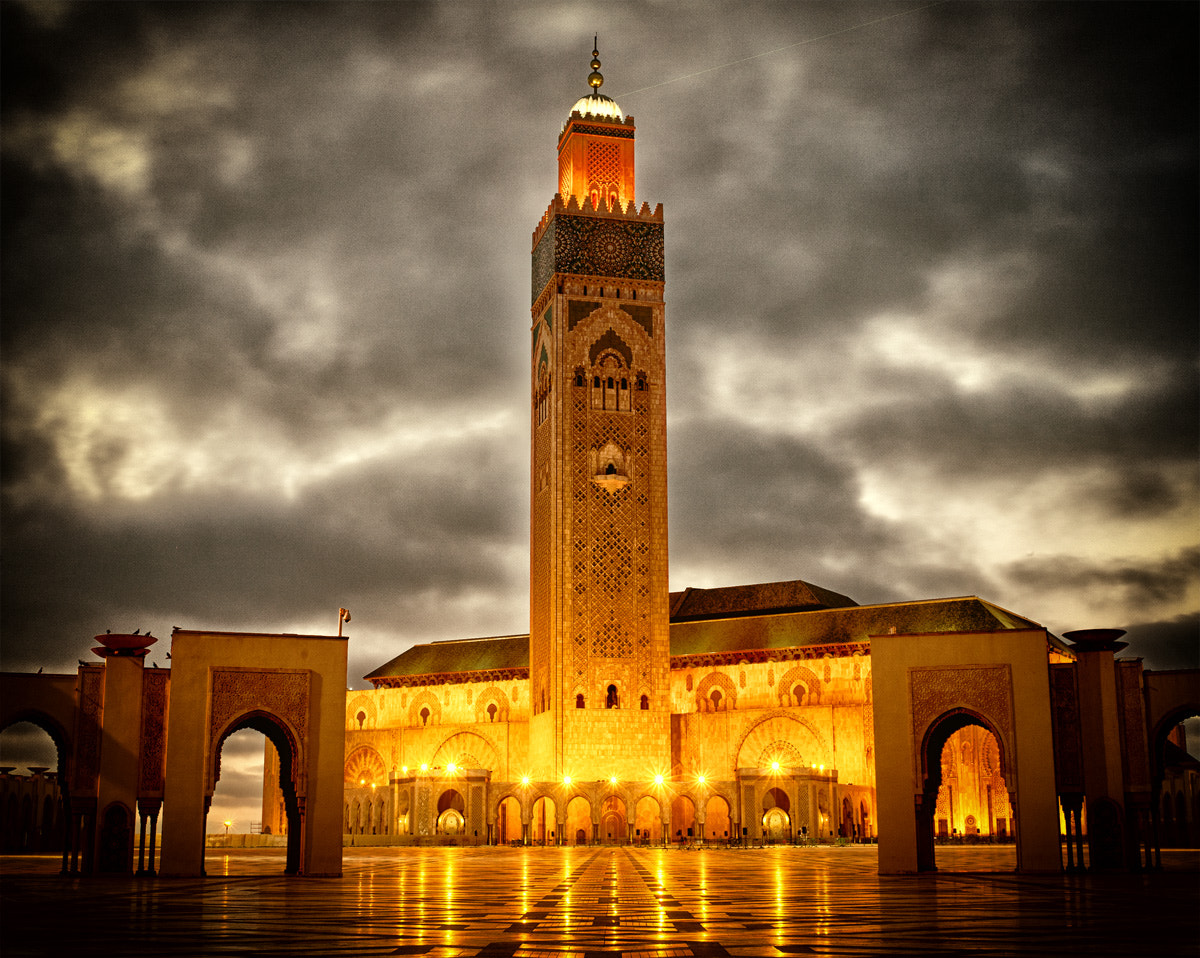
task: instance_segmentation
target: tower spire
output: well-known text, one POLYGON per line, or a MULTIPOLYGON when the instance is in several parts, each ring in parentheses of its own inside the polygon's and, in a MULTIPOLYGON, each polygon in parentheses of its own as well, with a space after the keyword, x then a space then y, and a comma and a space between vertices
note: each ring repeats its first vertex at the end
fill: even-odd
POLYGON ((603 76, 599 71, 601 63, 598 57, 598 35, 594 35, 594 48, 592 54, 593 58, 590 65, 592 70, 588 77, 588 82, 593 91, 597 93, 604 80, 603 76))
POLYGON ((528 769, 542 782, 584 776, 597 762, 597 743, 604 743, 604 774, 642 782, 672 769, 668 563, 663 231, 662 212, 638 214, 634 205, 634 123, 599 88, 603 80, 596 36, 587 95, 575 102, 559 135, 557 194, 534 233, 532 249, 530 407, 530 605, 528 769))

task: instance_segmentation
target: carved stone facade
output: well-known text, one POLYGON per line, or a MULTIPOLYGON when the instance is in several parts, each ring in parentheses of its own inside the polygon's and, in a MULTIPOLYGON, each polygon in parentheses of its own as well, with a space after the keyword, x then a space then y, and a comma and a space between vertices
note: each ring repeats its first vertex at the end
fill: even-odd
MULTIPOLYGON (((311 674, 306 670, 219 668, 212 669, 211 711, 209 725, 209 749, 214 755, 218 752, 220 743, 230 730, 233 721, 253 713, 263 713, 285 723, 291 743, 296 752, 296 760, 293 764, 293 779, 298 797, 305 795, 307 790, 307 776, 303 753, 308 737, 311 674)), ((214 780, 219 771, 219 763, 213 763, 214 780)))
POLYGON ((73 768, 72 792, 81 796, 95 792, 99 767, 103 722, 104 694, 104 672, 101 667, 93 665, 80 668, 79 674, 78 713, 75 735, 75 750, 73 768))
MULTIPOLYGON (((959 666, 940 668, 913 668, 909 673, 912 729, 915 741, 921 742, 926 732, 940 716, 956 711, 970 711, 989 724, 999 737, 1005 761, 1013 761, 1011 669, 1008 665, 988 666, 959 666)), ((927 778, 929 771, 922 766, 916 771, 927 778)), ((921 752, 920 759, 933 758, 921 752)))
POLYGON ((1077 678, 1075 668, 1069 664, 1057 664, 1050 667, 1057 789, 1061 793, 1082 793, 1084 788, 1079 723, 1077 678))
POLYGON ((667 600, 665 365, 662 213, 637 213, 634 200, 632 119, 591 118, 585 129, 573 114, 559 139, 560 184, 572 184, 570 196, 557 195, 534 234, 531 391, 531 515, 530 668, 531 717, 528 761, 535 777, 554 780, 595 760, 626 778, 646 763, 669 771, 668 605, 667 600))
POLYGON ((169 672, 165 670, 151 670, 143 673, 141 750, 139 797, 161 797, 164 785, 166 741, 169 689, 169 672))

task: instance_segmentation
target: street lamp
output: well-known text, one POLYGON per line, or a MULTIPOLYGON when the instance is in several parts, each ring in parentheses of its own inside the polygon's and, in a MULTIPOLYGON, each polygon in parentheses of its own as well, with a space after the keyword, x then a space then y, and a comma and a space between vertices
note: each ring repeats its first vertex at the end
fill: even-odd
POLYGON ((225 828, 225 835, 226 839, 228 838, 229 828, 235 823, 231 820, 226 819, 223 823, 225 828))

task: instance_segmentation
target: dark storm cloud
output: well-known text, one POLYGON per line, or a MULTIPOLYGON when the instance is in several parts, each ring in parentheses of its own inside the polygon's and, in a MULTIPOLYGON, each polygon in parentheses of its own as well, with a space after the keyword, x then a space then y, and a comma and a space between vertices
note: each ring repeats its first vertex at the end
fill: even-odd
POLYGON ((26 774, 30 767, 45 767, 52 771, 57 771, 58 759, 56 747, 48 734, 39 727, 27 722, 18 722, 8 727, 0 737, 0 765, 15 766, 18 774, 26 774))
POLYGON ((1114 399, 1078 399, 1065 392, 1066 384, 1048 380, 1003 380, 988 391, 963 391, 935 368, 918 368, 903 372, 879 370, 879 379, 902 394, 885 406, 870 406, 856 422, 841 425, 842 432, 867 457, 913 459, 935 464, 943 476, 990 472, 1001 461, 1009 471, 1030 474, 1093 463, 1113 469, 1121 487, 1105 497, 1115 512, 1129 512, 1138 500, 1176 501, 1176 496, 1155 473, 1155 464, 1189 463, 1199 441, 1194 413, 1200 393, 1195 369, 1181 362, 1158 382, 1132 384, 1127 394, 1114 399), (1143 476, 1140 488, 1131 482, 1134 475, 1143 476))
POLYGON ((895 601, 915 595, 936 596, 967 594, 982 590, 988 579, 981 571, 966 564, 947 566, 921 555, 921 536, 864 510, 855 471, 822 452, 816 444, 753 431, 740 423, 706 420, 702 427, 691 423, 679 426, 671 433, 671 537, 688 546, 672 552, 680 558, 672 576, 673 588, 754 582, 772 578, 801 578, 842 591, 861 603, 895 601), (695 583, 680 578, 698 568, 706 568, 715 580, 695 583))
POLYGON ((1142 656, 1147 668, 1162 669, 1200 669, 1200 612, 1192 612, 1166 621, 1136 622, 1125 626, 1128 634, 1124 637, 1129 643, 1128 655, 1142 656))
POLYGON ((83 655, 94 631, 154 630, 164 637, 172 625, 198 629, 238 621, 245 628, 269 630, 281 622, 325 618, 338 604, 361 600, 380 615, 397 606, 397 582, 409 593, 432 592, 448 604, 466 592, 504 595, 522 589, 505 560, 512 541, 521 539, 526 516, 507 509, 506 490, 517 464, 494 455, 480 459, 469 475, 447 475, 437 468, 408 470, 402 485, 394 483, 394 463, 325 483, 286 502, 263 498, 192 500, 164 511, 141 508, 114 509, 101 516, 10 510, 6 519, 3 604, 6 624, 5 659, 26 668, 46 661, 46 645, 83 655))
MULTIPOLYGON (((360 395, 383 393, 387 403, 409 389, 431 398, 449 392, 465 368, 490 364, 506 373, 490 382, 512 382, 520 369, 504 326, 482 321, 495 309, 492 237, 447 211, 462 208, 463 183, 479 182, 478 154, 457 150, 447 108, 468 78, 456 78, 452 65, 411 46, 410 4, 316 9, 303 6, 221 7, 209 14, 192 7, 139 7, 133 41, 109 42, 112 59, 132 67, 157 64, 159 86, 172 80, 173 58, 187 81, 212 86, 171 92, 153 84, 137 99, 128 92, 130 77, 107 65, 98 81, 84 68, 68 71, 75 98, 44 116, 65 121, 83 111, 95 126, 119 125, 146 164, 140 195, 98 190, 50 148, 7 158, 25 201, 6 231, 11 290, 6 282, 6 336, 17 339, 30 327, 96 343, 89 364, 125 365, 147 378, 198 379, 246 396, 246 376, 292 381, 293 423, 321 421, 301 413, 337 394, 352 377, 360 395), (459 293, 463 272, 482 266, 481 286, 459 293), (35 278, 57 270, 75 280, 49 289, 35 278), (444 74, 443 88, 421 93, 420 80, 428 73, 444 74), (199 77, 185 65, 203 56, 209 73, 199 77), (447 322, 449 302, 467 324, 447 322), (129 99, 146 114, 129 116, 129 99), (371 59, 388 55, 386 68, 371 59)), ((88 16, 72 6, 68 23, 88 16)), ((18 126, 30 111, 13 107, 18 126)), ((51 350, 50 364, 72 358, 51 350)), ((504 157, 490 176, 506 173, 504 157)))
POLYGON ((326 629, 339 604, 354 607, 353 677, 417 639, 526 629, 528 236, 554 190, 557 126, 584 85, 592 35, 599 28, 608 91, 638 120, 638 199, 666 204, 673 588, 804 577, 868 602, 977 592, 1040 620, 1069 599, 1047 563, 1021 562, 953 514, 892 502, 918 466, 934 500, 975 497, 981 514, 1006 508, 986 483, 997 472, 1056 491, 1027 510, 1145 543, 1106 565, 1087 542, 1055 544, 1076 591, 1164 603, 1120 618, 1166 620, 1189 605, 1180 538, 1196 502, 1196 6, 1162 4, 727 4, 697 0, 682 7, 610 3, 599 26, 593 9, 576 4, 0 4, 3 17, 3 344, 4 667, 71 664, 103 628, 326 629))
POLYGON ((779 337, 859 324, 879 311, 916 310, 925 303, 929 272, 964 255, 976 260, 1019 254, 1028 259, 1027 275, 1010 302, 979 304, 988 319, 980 334, 995 346, 1065 351, 1106 363, 1113 348, 1169 354, 1196 341, 1196 217, 1195 53, 1186 24, 1196 13, 1179 8, 1085 7, 953 4, 878 31, 864 31, 780 56, 804 61, 790 76, 739 68, 710 82, 734 85, 739 112, 715 124, 710 111, 716 93, 684 102, 692 128, 717 127, 715 148, 696 151, 686 138, 670 141, 661 171, 679 185, 672 226, 674 267, 694 280, 675 294, 683 311, 722 311, 732 322, 779 337), (795 87, 782 104, 773 95, 772 78, 795 87), (725 268, 703 270, 713 260, 725 268))
POLYGON ((1160 515, 1171 511, 1182 505, 1180 492, 1160 474, 1131 463, 1117 471, 1112 480, 1101 492, 1102 502, 1111 513, 1119 517, 1147 517, 1160 515))
POLYGON ((1200 564, 1200 548, 1189 548, 1163 560, 1135 562, 1118 560, 1100 563, 1063 555, 1038 557, 1015 563, 1002 571, 1014 582, 1051 591, 1070 591, 1091 595, 1118 592, 1131 608, 1154 607, 1161 603, 1185 598, 1189 587, 1194 585, 1200 564))
POLYGON ((251 730, 242 730, 227 737, 221 745, 217 780, 212 799, 212 806, 207 816, 207 831, 211 833, 225 833, 224 821, 230 821, 229 834, 248 834, 262 819, 263 768, 266 736, 251 730))
POLYGON ((795 555, 798 548, 821 552, 847 540, 871 548, 886 548, 890 535, 882 523, 868 519, 857 505, 858 491, 853 471, 825 455, 813 444, 755 432, 739 423, 709 419, 701 427, 687 422, 671 432, 670 455, 672 535, 701 542, 725 560, 735 562, 753 555, 760 559, 795 555))

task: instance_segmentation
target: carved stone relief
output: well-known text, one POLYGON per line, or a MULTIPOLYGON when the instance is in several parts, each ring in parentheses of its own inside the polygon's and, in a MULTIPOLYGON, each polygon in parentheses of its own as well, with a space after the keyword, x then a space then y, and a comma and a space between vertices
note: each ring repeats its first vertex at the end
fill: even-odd
POLYGON ((920 780, 925 777, 920 750, 926 734, 932 724, 939 716, 956 709, 967 709, 978 714, 990 723, 1002 742, 1008 764, 1006 779, 1015 786, 1015 754, 1013 750, 1012 717, 1012 686, 1010 665, 1005 664, 990 666, 962 666, 911 668, 909 674, 915 769, 920 780))
POLYGON ((162 670, 145 670, 143 676, 142 705, 141 755, 139 777, 139 798, 154 796, 161 797, 164 785, 166 731, 169 672, 162 670))
POLYGON ((295 745, 299 754, 293 757, 293 779, 298 797, 307 793, 305 758, 309 727, 311 673, 307 670, 259 670, 213 667, 212 672, 211 708, 209 730, 209 755, 215 750, 222 736, 233 722, 242 716, 257 712, 265 713, 282 721, 296 740, 295 745))
POLYGON ((104 688, 104 674, 102 669, 91 667, 81 669, 79 673, 79 705, 77 721, 74 772, 73 795, 79 797, 95 794, 99 765, 102 728, 104 688))

